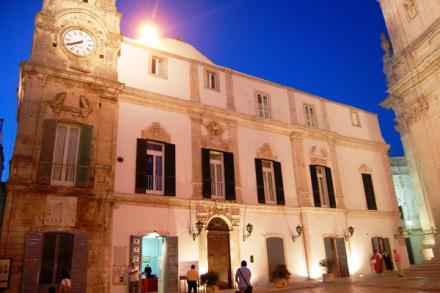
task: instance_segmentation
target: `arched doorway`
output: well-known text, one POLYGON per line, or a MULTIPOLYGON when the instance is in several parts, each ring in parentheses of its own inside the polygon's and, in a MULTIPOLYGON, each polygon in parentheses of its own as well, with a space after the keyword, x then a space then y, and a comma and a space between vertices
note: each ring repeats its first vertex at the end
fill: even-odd
POLYGON ((213 218, 209 223, 207 228, 208 232, 207 234, 208 250, 208 271, 215 271, 219 273, 219 285, 220 289, 226 289, 231 288, 231 270, 230 249, 229 228, 227 224, 223 219, 219 218, 213 218))

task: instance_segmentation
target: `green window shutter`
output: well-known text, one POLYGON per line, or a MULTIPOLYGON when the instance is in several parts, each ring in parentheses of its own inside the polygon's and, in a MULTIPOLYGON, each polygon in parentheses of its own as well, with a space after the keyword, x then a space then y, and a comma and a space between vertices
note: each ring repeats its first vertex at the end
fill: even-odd
POLYGON ((235 179, 234 166, 234 162, 233 153, 228 152, 224 152, 223 155, 224 160, 224 164, 225 192, 225 196, 226 200, 234 200, 236 199, 235 188, 235 179))
POLYGON ((53 158, 55 139, 56 135, 57 121, 55 120, 48 119, 43 121, 43 134, 41 144, 40 155, 40 159, 38 167, 37 179, 39 184, 50 184, 53 158))
POLYGON ((86 292, 87 284, 87 276, 88 254, 88 236, 84 234, 75 234, 74 237, 73 253, 72 260, 72 267, 71 278, 72 284, 71 293, 82 293, 86 292))
POLYGON ((256 158, 255 161, 255 167, 256 177, 257 189, 258 203, 265 203, 264 185, 262 167, 262 160, 256 158))
POLYGON ((93 127, 88 125, 81 125, 80 129, 80 137, 78 159, 77 163, 76 184, 77 187, 89 187, 90 181, 90 163, 92 143, 93 133, 93 127))
POLYGON ((143 139, 137 139, 136 161, 135 192, 136 193, 138 193, 145 194, 146 192, 147 179, 146 175, 147 157, 146 152, 147 144, 147 140, 143 139))
POLYGON ((203 186, 203 197, 206 198, 211 198, 211 184, 210 163, 210 153, 209 149, 204 149, 203 147, 202 152, 202 166, 203 186))
POLYGON ((176 194, 176 181, 175 160, 175 145, 173 144, 165 144, 165 195, 170 196, 175 196, 176 194))
POLYGON ((325 172, 327 184, 327 186, 329 198, 330 207, 332 208, 336 208, 336 205, 335 196, 332 178, 331 168, 325 167, 325 172))
POLYGON ((316 166, 314 165, 310 165, 310 170, 311 178, 313 193, 314 203, 315 207, 321 207, 321 203, 319 189, 318 181, 317 176, 316 166))
POLYGON ((282 171, 280 162, 273 161, 273 165, 275 181, 276 188, 277 204, 280 205, 285 205, 285 200, 283 184, 282 171))

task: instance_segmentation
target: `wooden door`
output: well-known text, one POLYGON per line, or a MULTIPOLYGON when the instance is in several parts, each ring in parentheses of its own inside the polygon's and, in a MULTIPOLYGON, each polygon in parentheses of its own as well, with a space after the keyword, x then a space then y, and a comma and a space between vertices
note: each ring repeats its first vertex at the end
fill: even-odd
POLYGON ((269 274, 269 281, 273 281, 272 277, 272 273, 276 267, 276 266, 281 265, 285 265, 284 245, 283 240, 282 238, 276 237, 270 237, 266 239, 267 251, 268 262, 269 274))
POLYGON ((229 241, 229 232, 219 231, 208 231, 208 271, 215 271, 219 273, 220 289, 224 289, 231 288, 230 250, 229 241))
POLYGON ((348 262, 346 252, 345 243, 344 238, 336 238, 336 248, 339 261, 339 268, 341 277, 347 277, 351 274, 349 274, 348 262))

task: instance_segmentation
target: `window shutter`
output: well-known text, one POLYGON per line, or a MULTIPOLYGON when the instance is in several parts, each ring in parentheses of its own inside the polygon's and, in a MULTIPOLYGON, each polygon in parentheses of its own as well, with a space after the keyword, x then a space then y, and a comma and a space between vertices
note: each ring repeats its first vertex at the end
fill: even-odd
POLYGON ((327 184, 327 188, 328 190, 330 207, 332 208, 336 208, 336 205, 335 196, 332 178, 331 169, 327 167, 325 167, 325 172, 327 184))
POLYGON ((135 189, 135 193, 140 193, 145 194, 146 190, 146 172, 147 158, 146 151, 147 141, 144 139, 137 139, 136 162, 136 170, 135 189))
POLYGON ((224 169, 225 175, 224 173, 225 183, 225 196, 226 200, 234 200, 236 199, 235 188, 235 181, 234 164, 233 153, 228 152, 224 152, 223 154, 224 162, 224 169))
POLYGON ((211 184, 210 163, 210 154, 209 149, 202 149, 202 166, 203 186, 203 197, 206 198, 211 198, 211 184))
POLYGON ((165 292, 173 293, 177 293, 179 291, 178 288, 179 281, 178 276, 178 237, 172 236, 174 237, 167 237, 166 240, 167 253, 165 273, 165 292))
POLYGON ((314 165, 310 165, 310 170, 311 178, 313 193, 314 203, 315 207, 321 207, 321 203, 319 189, 318 181, 317 176, 316 166, 314 165))
POLYGON ((348 261, 346 251, 345 243, 344 238, 336 238, 336 247, 339 261, 339 265, 341 276, 342 277, 349 277, 350 274, 349 271, 348 261))
POLYGON ((256 157, 255 162, 256 179, 257 187, 258 203, 265 203, 264 185, 262 167, 262 160, 257 158, 256 157))
POLYGON ((176 194, 176 180, 175 159, 175 145, 173 144, 165 144, 165 195, 170 196, 175 196, 176 194))
POLYGON ((372 183, 371 175, 363 173, 362 176, 364 188, 367 204, 368 209, 371 210, 377 210, 374 191, 372 183))
POLYGON ((87 275, 88 253, 88 236, 84 234, 74 234, 74 242, 72 260, 72 272, 71 276, 72 284, 71 293, 82 293, 86 292, 87 286, 87 275))
POLYGON ((373 250, 377 250, 379 253, 380 248, 379 247, 379 239, 378 237, 374 237, 372 238, 371 238, 373 250))
POLYGON ((41 258, 43 246, 43 237, 42 233, 35 233, 31 232, 26 235, 25 252, 23 264, 23 271, 21 289, 21 293, 32 293, 37 292, 39 279, 38 279, 41 266, 41 258))
POLYGON ((78 159, 77 165, 76 182, 76 187, 88 187, 90 180, 90 161, 92 142, 92 133, 93 127, 88 125, 81 125, 80 137, 78 159))
POLYGON ((39 162, 37 178, 39 184, 50 184, 53 158, 54 147, 56 134, 57 121, 48 119, 43 121, 43 134, 41 143, 40 156, 40 162, 39 162))
MULTIPOLYGON (((324 243, 326 258, 330 260, 334 260, 335 258, 334 252, 335 254, 335 252, 333 248, 333 238, 329 237, 325 237, 324 239, 324 243)), ((333 262, 329 269, 329 271, 331 274, 334 270, 334 267, 335 265, 333 262)))
POLYGON ((283 184, 282 173, 281 165, 279 162, 273 161, 274 174, 275 178, 276 192, 277 200, 277 204, 280 205, 285 205, 285 201, 283 184))

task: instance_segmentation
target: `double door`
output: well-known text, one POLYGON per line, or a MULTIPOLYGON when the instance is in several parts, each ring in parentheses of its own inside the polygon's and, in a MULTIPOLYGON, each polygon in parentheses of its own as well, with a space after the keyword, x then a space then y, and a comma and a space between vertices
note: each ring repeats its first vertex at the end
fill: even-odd
POLYGON ((331 260, 330 272, 335 274, 335 277, 347 277, 350 275, 349 270, 344 238, 340 238, 326 237, 324 240, 326 256, 327 259, 331 260))

